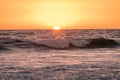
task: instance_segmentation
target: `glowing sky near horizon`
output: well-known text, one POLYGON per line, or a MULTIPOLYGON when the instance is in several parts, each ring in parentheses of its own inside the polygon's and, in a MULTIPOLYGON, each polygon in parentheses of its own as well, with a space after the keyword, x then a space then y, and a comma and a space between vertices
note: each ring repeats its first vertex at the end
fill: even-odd
POLYGON ((75 29, 80 28, 84 29, 89 28, 120 28, 120 4, 119 6, 120 1, 118 0, 0 0, 0 29, 35 29, 33 28, 44 29, 51 28, 57 25, 62 27, 63 28, 71 28, 75 29))

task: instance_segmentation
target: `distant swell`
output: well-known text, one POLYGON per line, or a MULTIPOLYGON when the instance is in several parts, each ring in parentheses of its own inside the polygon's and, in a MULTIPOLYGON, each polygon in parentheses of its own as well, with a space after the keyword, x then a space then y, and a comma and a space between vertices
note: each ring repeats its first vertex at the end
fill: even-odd
POLYGON ((36 41, 32 40, 26 40, 14 39, 6 37, 7 38, 0 38, 0 50, 8 50, 12 48, 10 47, 15 48, 35 48, 44 49, 42 50, 47 49, 72 49, 81 48, 79 49, 86 48, 86 49, 93 48, 111 48, 118 47, 120 44, 115 41, 116 40, 102 38, 90 39, 58 39, 44 40, 40 40, 36 41))

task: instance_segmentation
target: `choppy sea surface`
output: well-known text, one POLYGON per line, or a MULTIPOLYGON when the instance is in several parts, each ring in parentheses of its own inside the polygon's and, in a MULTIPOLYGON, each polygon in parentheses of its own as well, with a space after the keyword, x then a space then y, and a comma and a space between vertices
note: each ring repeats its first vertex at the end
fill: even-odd
POLYGON ((120 80, 120 30, 55 30, 5 30, 1 30, 0 33, 0 80, 120 80))

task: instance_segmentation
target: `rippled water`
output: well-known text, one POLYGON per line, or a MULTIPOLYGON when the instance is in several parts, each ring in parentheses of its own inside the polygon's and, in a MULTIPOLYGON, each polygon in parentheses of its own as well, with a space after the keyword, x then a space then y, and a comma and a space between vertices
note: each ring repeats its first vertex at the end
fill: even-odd
MULTIPOLYGON (((11 45, 6 45, 9 47, 11 47, 11 50, 6 50, 0 51, 0 80, 120 80, 120 49, 119 47, 113 48, 103 48, 79 49, 61 50, 51 49, 43 50, 38 48, 16 48, 11 45)), ((97 30, 93 31, 89 30, 90 31, 69 31, 65 33, 64 34, 65 37, 74 38, 88 38, 105 37, 119 41, 119 30, 100 30, 102 31, 97 30)), ((0 37, 7 37, 22 38, 26 40, 30 39, 33 40, 33 39, 37 40, 54 38, 54 34, 53 36, 49 36, 47 35, 52 35, 50 31, 47 32, 45 31, 6 31, 0 31, 0 37)))
POLYGON ((0 31, 0 37, 4 37, 2 36, 6 37, 4 36, 11 37, 23 38, 32 39, 48 39, 57 37, 64 38, 78 38, 76 39, 81 38, 85 38, 83 39, 88 38, 94 38, 98 37, 111 38, 120 38, 120 30, 63 30, 59 31, 47 30, 29 30, 31 31, 22 30, 16 31, 18 30, 11 30, 7 31, 0 31))

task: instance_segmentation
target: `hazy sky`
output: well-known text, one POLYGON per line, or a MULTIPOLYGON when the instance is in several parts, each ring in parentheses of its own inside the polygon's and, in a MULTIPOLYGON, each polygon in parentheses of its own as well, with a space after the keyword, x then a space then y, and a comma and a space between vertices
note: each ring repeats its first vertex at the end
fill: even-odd
POLYGON ((26 29, 26 28, 30 29, 39 28, 37 29, 44 28, 51 28, 57 25, 57 26, 61 26, 63 28, 85 28, 120 28, 120 0, 0 0, 0 29, 14 29, 26 29))

